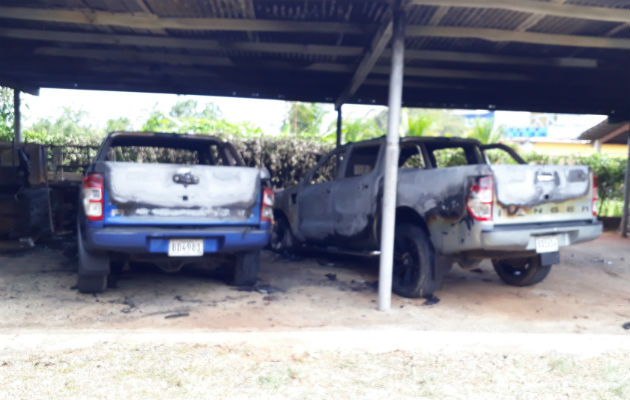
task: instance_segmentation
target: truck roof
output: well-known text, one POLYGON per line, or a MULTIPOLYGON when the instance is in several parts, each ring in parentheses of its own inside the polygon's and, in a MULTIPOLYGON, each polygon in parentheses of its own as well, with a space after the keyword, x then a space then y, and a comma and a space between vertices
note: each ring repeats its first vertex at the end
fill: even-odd
POLYGON ((108 133, 107 138, 153 138, 157 139, 161 138, 166 139, 180 139, 203 140, 209 140, 219 142, 225 142, 221 138, 212 135, 206 134, 171 133, 165 132, 130 131, 116 131, 108 133))
MULTIPOLYGON (((413 142, 432 143, 450 143, 455 144, 482 145, 479 141, 475 139, 455 137, 424 136, 409 136, 407 137, 401 137, 400 140, 401 143, 413 142)), ((346 146, 367 144, 372 143, 376 144, 386 140, 386 136, 382 136, 378 138, 355 142, 350 142, 344 145, 346 146)))

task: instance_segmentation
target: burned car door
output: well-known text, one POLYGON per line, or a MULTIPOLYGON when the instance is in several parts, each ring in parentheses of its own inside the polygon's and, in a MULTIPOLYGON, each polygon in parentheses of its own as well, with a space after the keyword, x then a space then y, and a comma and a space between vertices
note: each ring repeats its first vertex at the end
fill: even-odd
POLYGON ((374 236, 372 229, 376 211, 376 201, 380 175, 377 166, 381 146, 378 142, 367 145, 353 147, 347 157, 347 161, 342 176, 334 183, 332 193, 332 204, 335 236, 348 244, 363 244, 374 236))
POLYGON ((320 242, 332 235, 334 230, 331 200, 332 189, 338 170, 338 165, 343 159, 343 148, 329 153, 307 177, 300 185, 303 187, 297 193, 298 223, 298 228, 300 233, 306 241, 316 242, 320 242))

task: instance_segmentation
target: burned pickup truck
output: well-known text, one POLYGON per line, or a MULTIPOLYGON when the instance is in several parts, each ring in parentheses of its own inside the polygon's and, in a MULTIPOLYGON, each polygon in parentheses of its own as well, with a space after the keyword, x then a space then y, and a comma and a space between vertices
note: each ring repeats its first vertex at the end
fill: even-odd
MULTIPOLYGON (((503 145, 483 146, 476 140, 449 138, 403 138, 400 143, 397 197, 393 287, 394 292, 404 297, 428 297, 438 288, 444 275, 455 262, 467 269, 475 268, 482 259, 490 258, 497 273, 503 281, 511 285, 524 286, 540 282, 549 274, 552 265, 559 262, 559 247, 594 239, 601 234, 602 228, 597 219, 597 194, 596 179, 588 166, 527 165, 512 149, 503 145), (506 150, 514 164, 490 165, 485 152, 506 150)), ((385 140, 381 139, 348 144, 324 156, 299 184, 276 193, 275 215, 276 225, 271 246, 282 251, 305 245, 329 250, 377 254, 379 247, 385 140)))
POLYGON ((149 261, 166 271, 178 271, 184 264, 220 257, 230 266, 229 282, 238 285, 253 284, 257 277, 260 249, 268 244, 272 220, 273 192, 267 187, 269 176, 268 170, 246 167, 233 146, 214 137, 199 135, 185 135, 143 132, 139 133, 112 133, 107 136, 100 148, 94 162, 87 169, 82 185, 81 198, 82 208, 78 216, 78 245, 79 251, 78 288, 81 292, 99 292, 105 290, 110 267, 119 266, 131 260, 149 261))

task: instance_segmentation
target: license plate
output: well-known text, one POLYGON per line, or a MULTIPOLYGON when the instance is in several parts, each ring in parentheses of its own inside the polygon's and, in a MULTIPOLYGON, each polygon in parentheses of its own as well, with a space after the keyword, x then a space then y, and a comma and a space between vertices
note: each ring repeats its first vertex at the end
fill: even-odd
POLYGON ((168 256, 171 257, 198 256, 202 256, 204 253, 204 243, 203 239, 170 239, 168 247, 168 256))
POLYGON ((559 250, 558 239, 556 236, 542 236, 536 238, 536 252, 539 253, 555 252, 559 250))

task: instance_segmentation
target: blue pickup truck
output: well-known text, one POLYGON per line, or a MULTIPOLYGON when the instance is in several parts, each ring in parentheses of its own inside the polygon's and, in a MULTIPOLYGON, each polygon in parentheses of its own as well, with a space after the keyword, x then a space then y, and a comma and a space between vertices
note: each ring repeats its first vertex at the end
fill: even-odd
POLYGON ((252 285, 257 279, 260 249, 268 244, 273 218, 273 192, 268 186, 269 174, 266 169, 246 167, 238 153, 232 145, 212 136, 141 132, 116 132, 108 135, 102 144, 93 163, 89 166, 83 179, 78 217, 78 250, 79 254, 78 289, 84 293, 102 292, 106 289, 110 266, 123 264, 129 261, 149 261, 166 271, 177 271, 190 262, 198 263, 206 258, 222 258, 230 267, 228 282, 235 285, 252 285))

